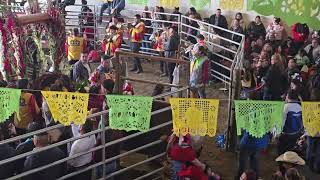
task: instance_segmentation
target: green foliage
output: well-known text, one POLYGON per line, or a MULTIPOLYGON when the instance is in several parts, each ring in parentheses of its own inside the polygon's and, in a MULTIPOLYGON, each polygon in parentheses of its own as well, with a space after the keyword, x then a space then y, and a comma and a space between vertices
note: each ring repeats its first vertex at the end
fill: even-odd
POLYGON ((268 16, 273 15, 282 18, 289 26, 297 22, 303 23, 307 23, 309 27, 319 29, 320 25, 320 7, 319 9, 320 0, 248 0, 248 10, 252 10, 262 15, 268 16))

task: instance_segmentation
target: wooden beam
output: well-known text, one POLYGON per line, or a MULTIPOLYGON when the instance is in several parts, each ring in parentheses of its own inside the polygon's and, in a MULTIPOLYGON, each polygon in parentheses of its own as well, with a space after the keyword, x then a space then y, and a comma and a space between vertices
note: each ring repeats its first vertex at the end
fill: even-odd
POLYGON ((50 20, 50 18, 49 14, 45 13, 36 13, 38 14, 34 14, 18 16, 18 22, 20 25, 24 25, 36 23, 40 23, 50 20))

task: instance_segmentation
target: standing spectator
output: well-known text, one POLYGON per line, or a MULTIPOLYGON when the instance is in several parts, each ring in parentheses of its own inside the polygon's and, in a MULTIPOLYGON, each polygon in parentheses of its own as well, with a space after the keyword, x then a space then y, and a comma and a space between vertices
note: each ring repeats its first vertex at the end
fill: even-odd
MULTIPOLYGON (((215 14, 211 16, 210 15, 209 23, 216 26, 226 29, 228 29, 228 24, 226 18, 226 17, 221 14, 221 9, 217 9, 215 14)), ((219 30, 220 29, 215 29, 216 32, 221 36, 223 36, 223 31, 219 30)))
POLYGON ((199 98, 206 98, 205 87, 207 83, 208 85, 209 79, 209 61, 207 56, 206 55, 206 48, 202 46, 199 46, 190 64, 190 85, 193 99, 199 96, 199 98))
POLYGON ((99 23, 101 24, 102 22, 103 14, 105 10, 107 10, 107 14, 110 14, 120 16, 120 12, 125 8, 125 0, 104 0, 104 3, 101 8, 100 13, 99 23))
POLYGON ((309 34, 309 28, 307 24, 295 23, 294 25, 293 23, 292 30, 293 41, 295 45, 296 50, 297 49, 301 49, 299 48, 303 47, 303 46, 305 42, 308 38, 309 34))
POLYGON ((297 92, 293 90, 289 90, 289 91, 286 98, 286 103, 284 107, 283 115, 283 130, 280 136, 279 135, 278 149, 278 153, 279 155, 284 153, 293 149, 296 144, 297 141, 303 133, 302 111, 301 106, 299 100, 299 96, 297 92))
POLYGON ((81 53, 84 52, 84 51, 86 47, 86 43, 84 39, 85 38, 80 37, 79 34, 79 30, 78 28, 74 28, 71 36, 67 38, 68 54, 68 60, 70 65, 72 65, 76 63, 80 58, 81 57, 81 53))
POLYGON ((282 44, 280 43, 284 40, 285 36, 285 30, 282 24, 281 23, 281 19, 276 17, 274 17, 273 22, 270 24, 269 25, 266 30, 267 33, 266 36, 267 41, 269 39, 271 35, 274 35, 275 39, 278 44, 282 44))
POLYGON ((251 136, 248 132, 244 132, 244 133, 240 141, 240 146, 239 165, 237 179, 239 179, 246 168, 246 163, 250 158, 250 169, 252 169, 256 174, 258 178, 259 176, 259 163, 258 161, 260 152, 267 147, 269 139, 269 135, 267 134, 266 134, 260 138, 258 138, 251 136))
POLYGON ((187 38, 187 40, 191 42, 192 44, 196 44, 197 42, 195 36, 197 36, 199 32, 197 29, 199 29, 200 27, 196 20, 199 19, 195 19, 195 18, 195 15, 191 14, 190 16, 189 14, 189 18, 194 19, 195 20, 191 20, 189 21, 189 25, 193 27, 188 27, 187 35, 188 34, 190 35, 187 38), (194 29, 195 27, 196 29, 194 29))
POLYGON ((271 59, 271 65, 264 79, 265 80, 264 97, 263 99, 266 100, 281 100, 281 96, 284 90, 285 86, 284 84, 285 80, 284 76, 283 75, 284 69, 281 65, 279 61, 279 56, 275 55, 273 55, 271 59))
POLYGON ((263 23, 262 22, 260 16, 256 16, 255 21, 252 21, 248 26, 246 30, 246 34, 249 38, 253 39, 257 39, 261 37, 265 37, 266 35, 266 30, 263 23))
POLYGON ((0 87, 6 87, 7 85, 7 83, 4 79, 2 72, 0 72, 0 87))
MULTIPOLYGON (((145 48, 143 51, 148 52, 151 50, 147 50, 151 48, 151 43, 149 41, 151 35, 153 31, 152 27, 151 29, 152 23, 150 19, 152 19, 151 16, 152 15, 148 12, 143 12, 142 17, 143 18, 145 18, 144 23, 146 28, 145 31, 144 38, 143 40, 142 47, 145 48)), ((148 6, 145 6, 145 11, 148 11, 148 6)))
MULTIPOLYGON (((165 45, 165 57, 169 58, 173 58, 175 57, 178 50, 179 49, 180 39, 179 35, 177 33, 178 30, 177 27, 171 27, 169 30, 169 38, 165 45)), ((171 84, 173 80, 173 72, 176 65, 176 63, 169 62, 167 63, 168 69, 167 67, 169 78, 169 83, 171 84)))
POLYGON ((316 59, 319 57, 320 57, 320 51, 319 40, 317 39, 312 39, 312 43, 308 45, 305 47, 305 51, 306 51, 310 61, 313 63, 311 64, 314 64, 316 59))
MULTIPOLYGON (((26 92, 22 92, 21 94, 20 101, 20 109, 19 113, 20 119, 19 121, 16 117, 15 119, 15 123, 17 134, 20 135, 25 134, 28 124, 37 119, 38 115, 40 114, 40 110, 36 102, 36 99, 34 95, 30 93, 26 92)), ((28 89, 28 80, 26 79, 21 79, 17 81, 16 85, 18 89, 28 89)))
MULTIPOLYGON (((131 39, 130 47, 132 52, 136 53, 140 53, 139 52, 144 35, 145 31, 145 25, 141 20, 141 16, 138 14, 136 14, 135 17, 135 21, 132 25, 129 30, 131 39)), ((142 73, 143 71, 140 60, 140 58, 136 57, 134 57, 134 67, 129 71, 136 71, 137 74, 142 73)))
POLYGON ((114 56, 117 49, 121 47, 122 39, 121 34, 119 32, 118 28, 114 25, 112 25, 109 29, 109 31, 104 40, 102 44, 102 46, 105 46, 105 54, 109 56, 114 56))
POLYGON ((89 66, 88 62, 87 53, 81 53, 81 60, 74 64, 72 71, 73 69, 73 81, 78 82, 78 83, 81 82, 88 81, 89 77, 89 74, 91 74, 90 64, 89 66))
MULTIPOLYGON (((175 7, 173 12, 172 13, 172 14, 176 14, 171 16, 170 15, 169 21, 171 21, 178 22, 179 20, 179 16, 177 16, 183 14, 179 11, 179 7, 175 7)), ((172 26, 178 26, 178 24, 172 23, 172 26)))
MULTIPOLYGON (((95 135, 91 135, 77 140, 72 144, 71 149, 69 155, 69 157, 79 153, 83 153, 88 151, 92 149, 95 145, 96 143, 95 135)), ((92 152, 89 153, 78 157, 77 157, 68 161, 68 165, 69 164, 71 168, 71 172, 73 172, 84 168, 92 162, 93 158, 92 152)), ((83 135, 92 131, 92 123, 89 119, 84 124, 80 126, 80 135, 83 135)), ((76 180, 77 179, 91 179, 91 169, 89 170, 72 177, 72 179, 76 180)))
MULTIPOLYGON (((25 162, 24 165, 24 171, 28 171, 36 168, 41 167, 62 159, 65 158, 65 154, 57 147, 53 147, 53 148, 33 154, 27 157, 25 162)), ((63 175, 65 171, 65 165, 66 164, 62 163, 51 167, 37 172, 27 176, 22 179, 29 180, 40 179, 53 180, 57 179, 63 175)), ((35 149, 40 149, 49 145, 48 139, 48 135, 47 133, 44 133, 40 134, 34 135, 33 140, 35 147, 35 149)))

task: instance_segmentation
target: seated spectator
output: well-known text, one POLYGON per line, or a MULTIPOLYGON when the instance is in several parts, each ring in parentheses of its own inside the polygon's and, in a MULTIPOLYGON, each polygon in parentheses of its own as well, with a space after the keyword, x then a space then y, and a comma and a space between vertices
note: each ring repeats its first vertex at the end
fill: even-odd
POLYGON ((122 93, 125 95, 134 95, 134 90, 133 86, 130 82, 126 80, 124 84, 122 89, 122 93))
POLYGON ((255 172, 256 171, 251 170, 247 170, 240 176, 240 180, 258 180, 258 178, 255 172))
MULTIPOLYGON (((62 159, 66 157, 64 153, 57 147, 54 147, 47 150, 37 153, 31 155, 26 158, 24 165, 24 171, 28 171, 36 168, 41 167, 62 159)), ((25 177, 24 179, 32 180, 37 179, 55 180, 63 175, 64 175, 66 167, 65 168, 65 163, 62 163, 32 174, 25 177)), ((40 149, 49 145, 48 138, 48 134, 46 133, 42 133, 40 134, 34 135, 33 140, 34 146, 35 144, 35 149, 40 149)))
MULTIPOLYGON (((211 16, 210 17, 209 22, 212 26, 213 25, 226 29, 228 29, 228 24, 226 18, 226 17, 221 14, 221 9, 217 9, 215 14, 211 16)), ((216 32, 221 36, 223 36, 223 31, 219 30, 220 29, 215 29, 216 32)))
POLYGON ((295 57, 296 61, 297 64, 299 69, 300 69, 304 66, 306 66, 310 67, 311 65, 310 59, 308 57, 306 51, 303 48, 299 49, 299 50, 295 57))
POLYGON ((100 12, 100 17, 98 21, 101 25, 102 22, 103 16, 104 11, 107 10, 107 14, 111 14, 115 15, 120 16, 120 12, 125 8, 125 0, 115 0, 111 1, 108 1, 102 5, 100 12))
MULTIPOLYGON (((40 110, 36 102, 36 99, 34 95, 28 92, 23 91, 21 92, 20 103, 20 109, 19 113, 20 119, 19 121, 16 117, 15 120, 15 125, 18 136, 19 135, 25 134, 28 124, 37 119, 38 115, 40 114, 40 110)), ((21 79, 17 81, 16 85, 18 89, 24 89, 24 90, 29 88, 29 83, 27 79, 21 79)))
POLYGON ((299 168, 297 167, 305 165, 305 162, 296 152, 288 151, 283 154, 277 157, 275 161, 279 163, 280 167, 279 171, 282 175, 284 178, 286 173, 290 168, 299 168))
POLYGON ((261 20, 260 16, 256 16, 255 21, 252 21, 248 26, 246 30, 246 34, 249 38, 253 39, 257 39, 261 37, 265 37, 266 35, 266 30, 261 20))
MULTIPOLYGON (((23 142, 19 144, 16 148, 16 152, 17 154, 21 154, 32 151, 35 147, 33 142, 33 138, 31 137, 29 137, 23 142)), ((28 125, 27 132, 28 133, 39 130, 43 128, 41 124, 37 122, 32 122, 28 125)), ((24 163, 26 158, 21 158, 23 159, 19 159, 18 164, 17 162, 16 172, 20 173, 22 172, 24 163)))
MULTIPOLYGON (((19 165, 15 161, 1 165, 0 166, 0 179, 5 179, 13 176, 17 169, 16 170, 16 165, 19 165)), ((13 157, 17 155, 16 150, 8 144, 6 143, 0 145, 0 161, 5 160, 9 158, 13 157)), ((1 141, 5 140, 5 136, 7 129, 4 129, 4 127, 0 127, 0 141, 1 141)))
POLYGON ((192 8, 189 8, 189 10, 186 14, 186 16, 190 17, 190 15, 193 15, 193 18, 196 19, 201 20, 202 19, 201 16, 194 7, 190 7, 192 8))
POLYGON ((110 57, 111 56, 105 55, 101 57, 101 64, 97 67, 97 71, 101 74, 107 73, 111 73, 112 69, 112 63, 110 57))
POLYGON ((286 57, 287 56, 294 56, 296 55, 298 48, 297 50, 294 44, 293 39, 289 37, 286 41, 285 45, 285 49, 284 49, 286 57))
POLYGON ((289 90, 289 91, 286 98, 286 103, 284 107, 283 114, 283 130, 280 136, 279 135, 278 150, 278 154, 282 154, 287 151, 293 150, 294 146, 295 146, 297 141, 303 133, 302 111, 300 103, 299 96, 297 92, 293 90, 289 90))
POLYGON ((274 17, 273 22, 267 27, 266 31, 267 35, 266 33, 266 39, 270 39, 270 36, 273 35, 275 36, 275 40, 279 43, 284 40, 285 36, 285 30, 282 24, 281 23, 281 19, 276 17, 274 17))
MULTIPOLYGON (((240 24, 239 20, 235 19, 237 20, 234 20, 233 25, 230 29, 232 31, 237 33, 244 34, 243 26, 242 28, 240 25, 240 24)), ((242 39, 242 37, 238 35, 232 33, 231 36, 231 40, 236 42, 240 43, 242 39)))
POLYGON ((291 168, 287 170, 285 174, 285 179, 288 180, 304 180, 304 179, 300 174, 296 168, 291 168))
POLYGON ((307 55, 312 64, 314 64, 316 59, 319 57, 320 57, 320 51, 319 40, 317 39, 313 39, 311 44, 307 45, 304 49, 307 53, 307 55))
MULTIPOLYGON (((243 28, 244 29, 245 28, 244 25, 244 20, 242 14, 243 13, 237 12, 233 20, 233 23, 236 19, 239 23, 239 26, 243 28)), ((233 24, 230 26, 235 26, 233 24)))
MULTIPOLYGON (((76 154, 86 152, 90 150, 95 146, 96 142, 95 135, 91 135, 77 140, 72 144, 69 156, 70 157, 76 154)), ((84 168, 89 165, 92 161, 93 160, 92 156, 92 152, 89 153, 78 157, 77 157, 68 161, 68 165, 70 166, 70 171, 73 172, 84 168)), ((92 131, 92 124, 90 120, 87 120, 84 124, 80 126, 80 135, 83 135, 92 131)), ((90 179, 91 177, 91 170, 89 170, 72 177, 74 178, 71 179, 90 179)))

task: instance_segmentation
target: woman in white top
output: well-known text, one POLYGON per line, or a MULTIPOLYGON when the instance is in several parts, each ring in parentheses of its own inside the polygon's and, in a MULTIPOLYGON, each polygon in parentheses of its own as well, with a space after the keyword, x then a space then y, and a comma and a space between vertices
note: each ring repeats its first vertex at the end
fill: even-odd
MULTIPOLYGON (((95 146, 96 142, 95 136, 91 135, 77 140, 72 144, 71 149, 69 155, 69 157, 74 155, 77 154, 87 152, 91 150, 95 146)), ((84 168, 89 165, 92 161, 93 159, 92 152, 89 153, 78 157, 77 157, 68 161, 68 165, 70 166, 71 171, 76 171, 80 169, 84 168)), ((92 123, 89 119, 84 124, 80 126, 80 135, 83 135, 92 131, 93 125, 92 127, 92 123)), ((91 169, 73 177, 72 179, 90 179, 91 175, 91 169)))

